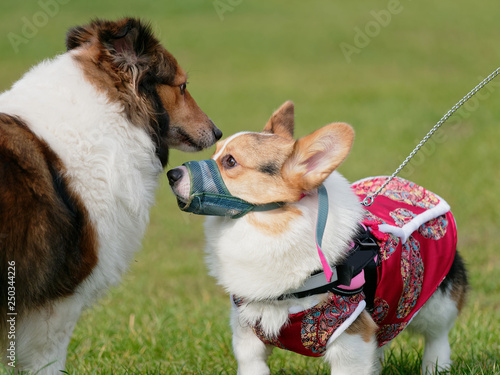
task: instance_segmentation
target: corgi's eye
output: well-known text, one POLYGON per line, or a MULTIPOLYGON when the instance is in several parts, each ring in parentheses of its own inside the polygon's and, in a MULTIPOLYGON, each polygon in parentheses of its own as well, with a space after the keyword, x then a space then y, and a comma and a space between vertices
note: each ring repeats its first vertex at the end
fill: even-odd
POLYGON ((181 95, 185 95, 185 93, 187 82, 184 83, 180 85, 179 86, 181 94, 181 95))
POLYGON ((237 162, 232 155, 228 155, 224 157, 221 162, 223 167, 226 168, 232 168, 236 166, 237 164, 237 162))

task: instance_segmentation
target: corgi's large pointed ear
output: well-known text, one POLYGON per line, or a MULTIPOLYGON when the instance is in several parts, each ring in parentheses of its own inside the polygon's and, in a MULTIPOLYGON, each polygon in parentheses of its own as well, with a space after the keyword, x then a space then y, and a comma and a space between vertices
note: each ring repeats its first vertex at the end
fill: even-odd
POLYGON ((281 137, 289 139, 293 139, 294 125, 294 105, 292 101, 286 101, 279 109, 275 111, 268 121, 263 131, 281 136, 281 137))
POLYGON ((322 128, 309 135, 302 138, 297 141, 294 146, 294 150, 283 166, 282 173, 283 177, 293 186, 303 192, 312 190, 320 186, 323 181, 342 163, 347 156, 352 146, 354 138, 354 131, 351 126, 344 123, 333 123, 322 128))

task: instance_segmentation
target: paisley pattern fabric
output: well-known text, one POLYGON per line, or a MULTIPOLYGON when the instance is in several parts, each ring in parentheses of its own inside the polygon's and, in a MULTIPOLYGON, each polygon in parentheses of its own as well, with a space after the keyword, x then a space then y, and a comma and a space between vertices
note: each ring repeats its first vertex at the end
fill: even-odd
POLYGON ((444 237, 446 234, 448 223, 445 214, 431 220, 419 227, 418 231, 424 238, 438 240, 444 237))
MULTIPOLYGON (((423 209, 429 209, 435 207, 439 203, 440 198, 431 192, 416 184, 399 177, 395 177, 382 191, 382 195, 396 202, 401 202, 407 205, 412 206, 419 207, 423 209)), ((352 186, 355 192, 359 196, 365 196, 369 193, 371 196, 381 186, 385 183, 388 177, 382 176, 364 179, 354 183, 352 186)))
POLYGON ((416 215, 412 212, 406 209, 399 208, 392 211, 390 212, 390 216, 394 221, 397 226, 401 227, 405 224, 411 221, 416 215))
POLYGON ((316 357, 323 355, 328 341, 332 335, 354 312, 364 297, 363 293, 356 294, 351 296, 340 296, 329 292, 327 297, 324 301, 308 310, 289 315, 289 320, 285 326, 281 330, 279 337, 270 337, 264 333, 259 324, 252 327, 254 332, 264 343, 284 349, 290 350, 304 355, 316 357))
POLYGON ((324 303, 318 305, 307 311, 302 320, 301 325, 301 340, 304 347, 310 350, 314 353, 323 354, 331 334, 352 314, 359 303, 365 297, 361 294, 357 294, 353 296, 341 296, 330 293, 328 300, 324 303))
POLYGON ((402 245, 401 264, 401 277, 403 281, 403 292, 397 306, 397 318, 406 318, 420 296, 422 285, 424 270, 424 266, 420 254, 420 244, 411 235, 409 239, 405 244, 402 245))
POLYGON ((397 237, 389 233, 389 237, 384 241, 384 245, 382 251, 379 252, 382 261, 385 261, 389 259, 391 255, 395 252, 400 244, 400 239, 397 237))
MULTIPOLYGON (((377 268, 377 288, 375 294, 372 318, 379 327, 376 336, 380 347, 397 336, 411 321, 414 316, 435 291, 449 271, 454 258, 456 247, 456 226, 448 204, 435 194, 413 183, 400 178, 394 178, 366 210, 362 224, 368 227, 377 240, 379 247, 379 264, 377 268)), ((289 320, 282 328, 278 337, 268 337, 263 331, 258 323, 252 328, 257 336, 265 343, 305 355, 317 357, 324 354, 328 342, 335 339, 358 316, 365 305, 363 293, 345 297, 328 292, 328 299, 306 311, 289 315, 289 320)), ((361 200, 372 194, 386 181, 387 177, 375 177, 356 182, 351 187, 361 200)), ((233 297, 233 301, 237 307, 245 304, 243 300, 233 297)))
MULTIPOLYGON (((409 323, 410 322, 401 322, 403 323, 387 324, 386 324, 380 327, 376 335, 377 339, 379 343, 382 342, 386 343, 394 339, 409 323)), ((383 345, 378 345, 381 346, 383 345)))
MULTIPOLYGON (((456 228, 454 219, 446 202, 438 196, 422 187, 401 178, 394 178, 367 209, 363 222, 377 238, 380 249, 380 262, 377 272, 378 281, 372 317, 379 326, 377 337, 380 346, 390 341, 406 327, 417 312, 435 291, 450 269, 456 250, 456 228)), ((386 181, 388 177, 375 177, 355 182, 351 187, 361 200, 372 194, 386 181)))
POLYGON ((388 303, 381 298, 377 296, 376 296, 374 300, 374 310, 372 314, 372 318, 373 318, 375 322, 380 322, 384 320, 388 312, 389 308, 389 307, 388 303))

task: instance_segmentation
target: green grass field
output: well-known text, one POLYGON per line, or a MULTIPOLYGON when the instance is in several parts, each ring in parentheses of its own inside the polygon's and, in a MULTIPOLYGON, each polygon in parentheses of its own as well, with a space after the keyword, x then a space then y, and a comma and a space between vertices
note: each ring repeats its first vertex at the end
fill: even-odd
MULTIPOLYGON (((273 110, 287 99, 296 102, 296 134, 300 137, 329 122, 346 121, 353 125, 357 133, 354 149, 339 170, 351 181, 367 176, 392 173, 414 146, 454 103, 499 65, 498 32, 500 5, 497 0, 388 1, 356 2, 233 0, 106 1, 45 0, 28 2, 3 1, 0 13, 0 91, 9 88, 30 66, 64 51, 65 33, 69 27, 86 23, 93 17, 112 18, 130 15, 150 20, 161 40, 189 73, 189 90, 203 109, 227 135, 242 130, 261 130, 273 110), (48 3, 58 5, 50 11, 44 10, 48 3), (39 24, 29 31, 26 22, 39 24)), ((202 218, 180 212, 163 177, 142 251, 138 253, 122 284, 114 289, 92 309, 85 312, 77 325, 68 351, 67 374, 235 374, 237 365, 232 356, 228 297, 207 273, 204 264, 202 218)), ((452 118, 401 176, 415 181, 445 198, 452 206, 459 228, 459 248, 468 264, 471 288, 467 305, 450 336, 455 365, 451 374, 500 374, 500 250, 496 236, 500 230, 500 152, 500 76, 452 118)), ((383 374, 418 374, 424 341, 404 333, 393 342, 383 374)), ((273 374, 326 374, 330 370, 320 361, 276 350, 269 361, 273 374)), ((187 160, 207 158, 214 149, 198 154, 171 153, 171 168, 187 160)))

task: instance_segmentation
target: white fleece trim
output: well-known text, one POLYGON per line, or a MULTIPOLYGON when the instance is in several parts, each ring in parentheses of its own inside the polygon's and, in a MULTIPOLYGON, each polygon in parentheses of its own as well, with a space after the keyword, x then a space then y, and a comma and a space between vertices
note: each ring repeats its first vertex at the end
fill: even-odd
MULTIPOLYGON (((379 224, 379 231, 392 234, 400 238, 403 244, 405 243, 411 234, 416 231, 419 227, 430 220, 434 219, 450 211, 450 207, 446 201, 435 193, 431 193, 439 199, 439 203, 434 207, 418 215, 402 227, 393 226, 388 224, 379 224)), ((361 179, 351 184, 351 186, 369 180, 376 178, 388 178, 391 176, 374 176, 361 179)))
POLYGON ((406 243, 407 240, 412 233, 416 231, 419 227, 425 223, 442 215, 450 211, 450 207, 447 202, 440 197, 435 194, 434 195, 439 199, 439 203, 434 207, 430 209, 423 212, 415 217, 409 222, 402 227, 399 227, 387 224, 379 224, 379 231, 392 234, 400 238, 402 243, 406 243))

